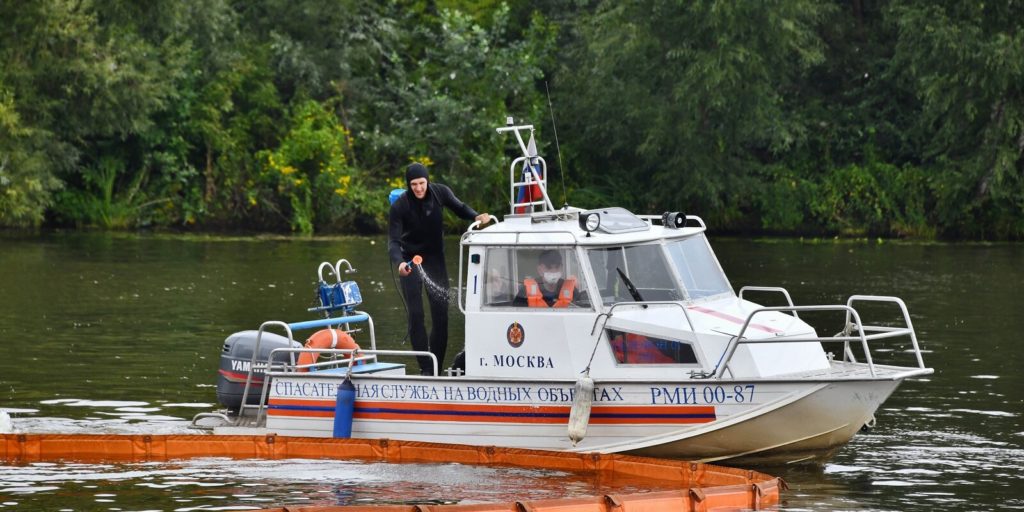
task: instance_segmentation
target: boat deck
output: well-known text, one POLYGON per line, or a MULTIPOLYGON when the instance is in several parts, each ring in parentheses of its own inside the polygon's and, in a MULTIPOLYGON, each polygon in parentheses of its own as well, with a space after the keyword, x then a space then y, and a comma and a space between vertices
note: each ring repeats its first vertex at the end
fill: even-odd
POLYGON ((873 364, 874 375, 872 375, 871 367, 865 363, 838 361, 832 361, 829 368, 775 376, 771 380, 795 380, 810 381, 819 380, 826 381, 849 380, 901 380, 909 377, 930 374, 934 371, 930 368, 921 368, 873 364))

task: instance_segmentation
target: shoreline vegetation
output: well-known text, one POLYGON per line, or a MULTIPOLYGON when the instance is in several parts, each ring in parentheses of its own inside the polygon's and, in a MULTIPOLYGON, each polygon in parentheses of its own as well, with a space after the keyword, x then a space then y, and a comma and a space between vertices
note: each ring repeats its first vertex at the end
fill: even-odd
MULTIPOLYGON (((370 245, 378 246, 386 252, 386 235, 382 233, 372 234, 338 233, 327 234, 321 233, 308 234, 281 232, 237 231, 210 231, 175 229, 153 229, 113 230, 94 228, 70 228, 0 228, 0 240, 11 239, 37 240, 41 237, 106 237, 117 240, 141 240, 146 239, 203 243, 242 242, 300 242, 331 243, 370 240, 370 245)), ((854 246, 880 246, 888 245, 911 246, 940 246, 949 245, 987 247, 998 246, 1018 246, 1022 242, 1018 240, 953 240, 914 238, 856 237, 835 235, 821 236, 809 236, 774 234, 747 234, 716 232, 709 227, 709 235, 720 242, 740 241, 761 244, 788 244, 854 246)), ((448 242, 458 241, 458 233, 450 233, 445 236, 448 242)))
POLYGON ((34 233, 74 229, 211 236, 375 235, 386 225, 388 191, 404 187, 403 169, 416 160, 478 211, 506 212, 511 142, 493 131, 508 116, 533 124, 549 169, 549 191, 554 202, 592 207, 620 205, 641 213, 683 211, 704 217, 715 236, 785 237, 812 240, 1022 240, 1024 228, 1024 4, 1007 0, 983 3, 940 0, 714 2, 423 0, 377 2, 353 0, 158 1, 154 2, 45 0, 1 3, 0 7, 0 231, 34 233), (561 155, 557 153, 552 119, 556 122, 561 155))

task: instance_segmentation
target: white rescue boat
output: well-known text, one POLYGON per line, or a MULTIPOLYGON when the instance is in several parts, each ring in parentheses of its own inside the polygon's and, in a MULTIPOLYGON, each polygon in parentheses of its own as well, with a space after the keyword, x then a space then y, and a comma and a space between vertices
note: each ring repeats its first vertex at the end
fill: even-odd
POLYGON ((546 162, 536 153, 532 126, 510 124, 497 131, 514 135, 523 154, 510 164, 510 211, 501 222, 486 226, 472 225, 461 238, 458 300, 465 317, 465 350, 450 369, 435 369, 433 377, 405 370, 412 357, 432 354, 377 349, 372 316, 359 308, 359 287, 342 276, 352 269, 346 260, 320 266, 322 311, 328 318, 303 322, 265 322, 258 331, 237 332, 225 341, 217 393, 225 411, 200 414, 193 422, 221 434, 251 433, 327 437, 335 434, 338 387, 348 377, 354 387, 354 404, 346 416, 351 437, 610 453, 615 452, 706 461, 729 459, 791 461, 826 457, 874 420, 874 413, 904 379, 929 374, 906 305, 897 297, 853 295, 843 304, 795 306, 785 288, 747 286, 735 292, 710 248, 703 219, 680 213, 638 216, 622 208, 554 208, 547 193, 546 162), (308 349, 293 340, 295 331, 325 327, 340 330, 308 349), (839 334, 821 336, 800 315, 834 319, 839 334), (859 309, 891 312, 880 325, 864 324, 859 309), (765 307, 746 299, 755 292, 783 305, 765 307), (354 332, 361 349, 345 348, 345 333, 354 332))

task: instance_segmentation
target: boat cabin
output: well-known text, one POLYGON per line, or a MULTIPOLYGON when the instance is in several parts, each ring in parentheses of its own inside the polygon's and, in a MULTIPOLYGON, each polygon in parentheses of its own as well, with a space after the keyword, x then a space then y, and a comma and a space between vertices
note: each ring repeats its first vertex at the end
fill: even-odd
MULTIPOLYGON (((486 230, 469 233, 463 238, 466 333, 466 374, 472 376, 571 379, 589 365, 607 376, 649 378, 659 368, 667 376, 707 377, 720 361, 730 337, 736 335, 753 304, 745 311, 717 260, 704 233, 705 227, 700 218, 692 217, 694 226, 668 227, 620 208, 594 211, 566 210, 556 214, 511 216, 486 230), (586 231, 578 219, 601 215, 601 226, 633 226, 627 233, 613 228, 586 231)), ((737 353, 731 365, 733 372, 759 376, 808 370, 808 366, 827 368, 827 358, 819 345, 778 343, 762 347, 744 347, 747 354, 737 353), (790 357, 764 361, 770 352, 784 352, 790 357), (794 351, 805 356, 793 360, 794 351)), ((793 316, 782 313, 764 313, 758 316, 760 335, 812 334, 811 328, 793 316)))

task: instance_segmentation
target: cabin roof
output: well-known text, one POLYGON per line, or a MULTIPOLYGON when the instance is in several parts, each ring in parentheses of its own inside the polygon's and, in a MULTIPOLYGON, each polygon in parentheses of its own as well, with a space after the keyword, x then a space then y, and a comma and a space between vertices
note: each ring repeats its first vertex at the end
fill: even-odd
POLYGON ((502 222, 490 225, 480 230, 468 231, 463 235, 462 244, 467 245, 567 245, 602 246, 642 243, 664 239, 675 239, 688 237, 706 231, 705 223, 698 217, 688 217, 697 221, 681 228, 668 228, 654 221, 660 221, 660 216, 636 216, 645 221, 647 225, 644 229, 620 233, 609 233, 600 229, 589 234, 579 226, 579 214, 598 210, 582 210, 570 207, 556 211, 504 216, 502 222))

